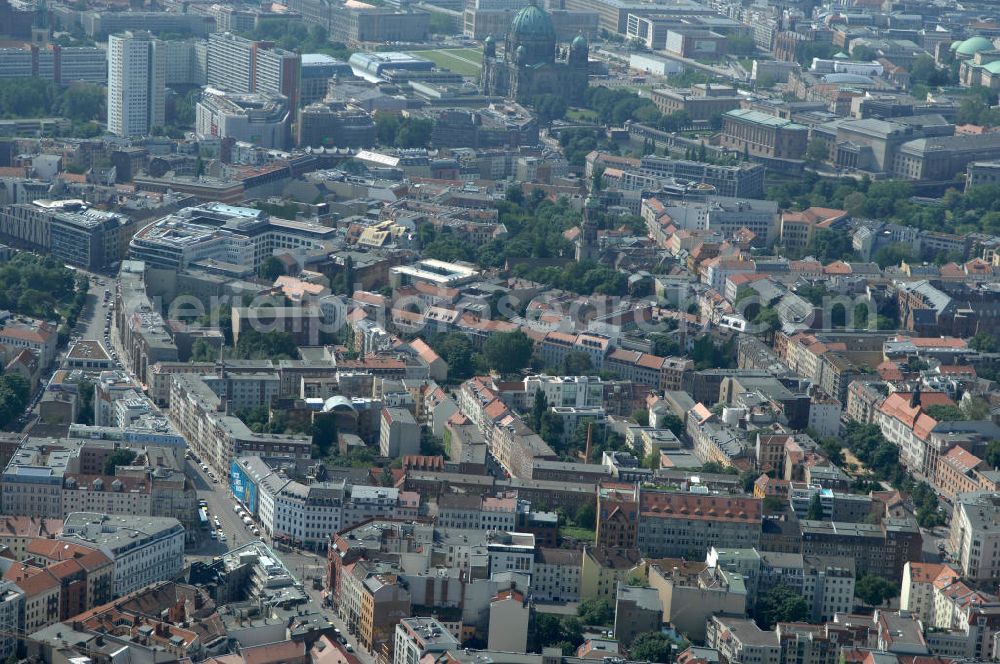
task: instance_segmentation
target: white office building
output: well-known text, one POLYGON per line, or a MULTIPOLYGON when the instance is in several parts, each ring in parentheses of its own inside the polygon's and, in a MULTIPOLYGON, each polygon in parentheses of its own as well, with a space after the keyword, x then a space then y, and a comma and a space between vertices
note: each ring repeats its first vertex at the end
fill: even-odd
POLYGON ((110 35, 108 45, 108 130, 118 136, 139 136, 149 134, 153 128, 164 124, 165 110, 165 59, 162 55, 160 43, 147 32, 126 32, 120 35, 110 35))
POLYGON ((112 515, 90 512, 73 512, 66 516, 59 539, 98 549, 114 562, 115 574, 114 595, 119 597, 156 582, 173 579, 180 575, 184 564, 185 529, 177 519, 170 517, 160 517, 121 515, 112 515))

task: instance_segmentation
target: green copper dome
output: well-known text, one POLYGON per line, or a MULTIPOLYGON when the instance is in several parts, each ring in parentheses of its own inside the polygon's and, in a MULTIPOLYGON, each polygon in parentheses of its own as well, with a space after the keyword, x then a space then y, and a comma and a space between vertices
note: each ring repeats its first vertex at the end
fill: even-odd
POLYGON ((985 70, 992 74, 1000 74, 1000 59, 989 63, 983 66, 985 70))
POLYGON ((518 40, 525 39, 548 39, 554 42, 556 35, 551 19, 546 12, 533 4, 531 4, 518 12, 513 19, 510 28, 510 35, 518 40))
POLYGON ((588 47, 587 41, 583 35, 577 35, 572 41, 571 48, 575 50, 581 50, 588 47))
POLYGON ((963 41, 956 49, 956 53, 961 56, 971 57, 980 51, 994 49, 993 44, 991 40, 981 36, 975 36, 963 41))

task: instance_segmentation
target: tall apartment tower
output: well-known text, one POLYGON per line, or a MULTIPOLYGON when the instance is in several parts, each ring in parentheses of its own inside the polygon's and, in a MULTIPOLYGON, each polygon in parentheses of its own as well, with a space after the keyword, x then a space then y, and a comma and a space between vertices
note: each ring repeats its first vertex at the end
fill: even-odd
POLYGON ((165 60, 158 41, 147 32, 136 31, 110 36, 108 44, 108 130, 119 136, 137 136, 149 134, 153 128, 164 124, 165 108, 165 60))
POLYGON ((250 40, 230 33, 214 33, 209 36, 207 59, 207 85, 229 92, 240 93, 255 92, 284 95, 288 100, 289 108, 294 112, 298 105, 301 70, 301 58, 299 54, 278 48, 271 42, 250 40))

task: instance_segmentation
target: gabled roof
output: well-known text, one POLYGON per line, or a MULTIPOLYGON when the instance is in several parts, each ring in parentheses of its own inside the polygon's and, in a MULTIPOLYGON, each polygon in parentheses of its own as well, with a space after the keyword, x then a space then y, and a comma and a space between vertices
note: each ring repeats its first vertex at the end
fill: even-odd
POLYGON ((52 590, 59 587, 59 581, 56 577, 46 570, 20 563, 16 563, 10 567, 4 575, 4 580, 11 581, 24 591, 29 598, 52 590))
POLYGON ((410 346, 425 363, 429 365, 441 359, 439 355, 425 342, 421 338, 416 338, 409 343, 410 346))

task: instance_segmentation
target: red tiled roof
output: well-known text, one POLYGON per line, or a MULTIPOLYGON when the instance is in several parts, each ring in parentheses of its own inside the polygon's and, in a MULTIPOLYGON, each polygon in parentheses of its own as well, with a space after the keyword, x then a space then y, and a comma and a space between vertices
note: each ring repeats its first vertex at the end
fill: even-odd
POLYGON ((950 450, 941 460, 950 465, 960 472, 964 474, 976 468, 983 463, 983 460, 964 449, 956 446, 950 450))
POLYGON ((241 651, 245 664, 274 664, 291 662, 304 659, 305 655, 305 642, 288 640, 259 646, 243 647, 241 651))
POLYGON ((945 347, 949 348, 962 349, 967 348, 968 344, 964 339, 952 337, 917 337, 895 336, 894 341, 908 341, 918 348, 940 348, 945 347))
POLYGON ((970 365, 940 365, 937 372, 941 375, 960 375, 967 374, 972 377, 976 377, 977 373, 974 366, 970 365))
POLYGON ((835 261, 824 267, 823 271, 825 274, 838 275, 845 275, 853 273, 850 265, 842 261, 835 261))
POLYGON ((933 583, 944 571, 948 570, 957 578, 958 575, 946 565, 942 563, 932 563, 912 562, 908 562, 910 573, 910 578, 912 583, 933 583))
POLYGON ((425 363, 430 364, 442 358, 429 346, 429 345, 420 338, 417 338, 410 342, 410 346, 425 363))
POLYGON ((640 495, 640 509, 643 517, 732 522, 759 523, 761 519, 761 500, 756 498, 678 493, 645 492, 640 495))
POLYGON ((59 580, 46 570, 18 563, 11 566, 4 575, 3 579, 16 583, 25 593, 29 598, 49 591, 59 586, 59 580))

